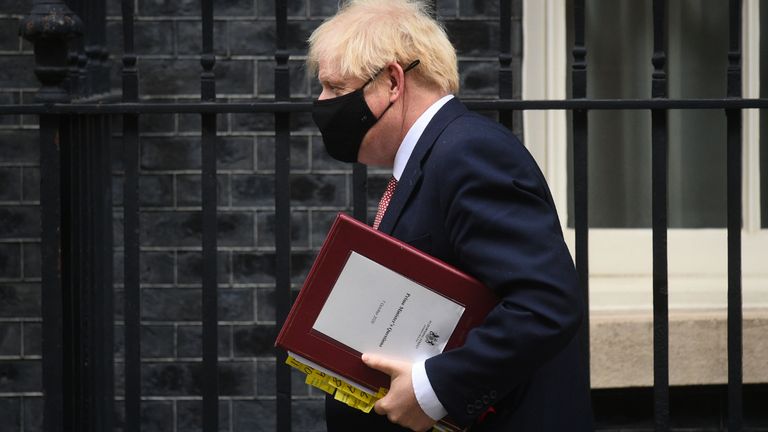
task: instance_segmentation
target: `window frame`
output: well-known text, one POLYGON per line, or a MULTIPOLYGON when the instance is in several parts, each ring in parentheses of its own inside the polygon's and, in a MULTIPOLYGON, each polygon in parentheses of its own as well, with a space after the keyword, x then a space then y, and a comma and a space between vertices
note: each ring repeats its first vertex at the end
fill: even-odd
MULTIPOLYGON (((589 230, 590 310, 597 311, 652 310, 652 229, 622 228, 616 229, 593 228, 589 230)), ((672 229, 668 229, 669 264, 669 310, 711 309, 725 310, 727 303, 727 229, 672 229)), ((567 69, 567 59, 571 54, 567 47, 566 3, 561 0, 523 0, 523 34, 522 97, 527 100, 548 99, 566 99, 570 73, 567 69)), ((768 265, 759 261, 768 252, 768 229, 761 227, 760 188, 760 121, 758 109, 742 110, 743 178, 742 282, 744 307, 768 307, 768 265)), ((562 110, 540 111, 527 110, 523 114, 525 143, 539 164, 549 183, 568 245, 573 255, 575 232, 567 226, 568 191, 567 147, 569 133, 566 112, 562 110)), ((744 98, 760 98, 760 27, 759 0, 744 0, 742 8, 742 92, 744 98)))

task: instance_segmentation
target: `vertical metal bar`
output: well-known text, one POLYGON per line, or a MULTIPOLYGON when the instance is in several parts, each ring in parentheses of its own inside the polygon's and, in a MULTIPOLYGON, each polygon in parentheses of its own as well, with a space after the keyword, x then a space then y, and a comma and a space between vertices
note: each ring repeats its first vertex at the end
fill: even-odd
MULTIPOLYGON (((202 114, 202 238, 203 271, 202 282, 202 303, 203 373, 205 377, 203 387, 203 432, 218 432, 219 419, 218 405, 219 401, 218 366, 218 323, 217 248, 217 142, 216 131, 217 118, 215 113, 202 114)), ((203 68, 201 75, 201 101, 206 102, 215 102, 216 96, 214 67, 215 63, 215 56, 213 52, 213 0, 202 0, 203 51, 201 57, 201 64, 203 68)))
POLYGON ((353 165, 352 179, 353 205, 353 217, 367 224, 367 166, 357 163, 353 165))
POLYGON ((96 18, 95 29, 97 37, 98 57, 98 68, 96 76, 96 88, 99 93, 105 93, 110 91, 110 75, 109 54, 106 43, 106 0, 96 0, 96 18))
MULTIPOLYGON (((500 24, 499 67, 498 79, 499 81, 499 97, 502 99, 511 99, 513 94, 512 54, 511 50, 512 0, 500 2, 499 20, 500 24)), ((510 130, 513 128, 512 111, 506 110, 499 111, 499 119, 502 124, 510 130)))
MULTIPOLYGON (((84 37, 80 36, 75 39, 69 46, 69 74, 67 87, 71 95, 75 97, 83 95, 82 89, 80 85, 80 78, 81 74, 78 68, 79 58, 79 53, 83 51, 84 37)), ((70 0, 66 2, 72 12, 81 17, 83 17, 81 0, 70 0)))
MULTIPOLYGON (((727 122, 727 210, 728 266, 728 348, 728 431, 733 432, 740 432, 743 428, 742 385, 742 357, 743 353, 742 330, 741 244, 742 212, 742 141, 741 137, 742 113, 739 109, 726 110, 727 122)), ((727 92, 728 98, 741 98, 741 0, 731 0, 729 4, 729 58, 727 92)))
POLYGON ((64 213, 73 207, 73 229, 72 238, 75 244, 73 249, 77 257, 72 259, 75 284, 69 288, 68 294, 73 306, 73 315, 71 329, 72 345, 74 354, 73 363, 73 381, 71 393, 76 407, 72 415, 72 423, 76 430, 84 430, 83 420, 86 409, 85 396, 85 379, 88 361, 84 348, 89 336, 84 325, 90 310, 88 301, 89 297, 87 272, 90 252, 86 238, 87 232, 82 227, 91 223, 88 212, 88 206, 77 205, 86 201, 90 198, 84 196, 87 190, 88 179, 83 175, 87 166, 88 146, 87 138, 90 124, 87 115, 74 115, 78 122, 78 129, 73 135, 72 143, 76 143, 78 160, 73 163, 75 170, 76 189, 73 194, 71 204, 64 206, 64 213))
POLYGON ((69 267, 65 271, 71 275, 71 285, 63 287, 65 301, 69 303, 71 314, 66 317, 66 325, 65 343, 70 350, 68 359, 69 365, 67 373, 71 375, 68 382, 72 410, 65 413, 65 419, 73 430, 82 430, 81 420, 84 412, 82 378, 85 373, 82 347, 84 340, 82 328, 82 318, 88 311, 85 295, 86 291, 82 289, 86 282, 84 275, 86 271, 84 233, 80 227, 86 224, 86 207, 78 204, 83 201, 82 196, 86 187, 87 180, 82 175, 85 158, 87 154, 84 137, 87 131, 86 115, 72 115, 73 127, 69 136, 69 147, 73 160, 68 163, 72 168, 73 189, 68 196, 68 201, 63 204, 63 216, 71 221, 70 232, 63 236, 69 244, 64 243, 72 256, 68 261, 69 267))
POLYGON ((91 337, 85 324, 89 321, 91 310, 89 284, 90 283, 89 272, 86 263, 90 262, 90 252, 86 229, 81 228, 93 222, 90 217, 89 206, 79 205, 89 201, 90 197, 86 195, 88 178, 84 176, 88 166, 89 145, 88 138, 90 124, 88 115, 74 115, 79 123, 78 130, 73 135, 73 142, 77 142, 78 160, 73 163, 75 170, 76 189, 70 203, 63 203, 63 212, 67 213, 73 208, 72 215, 74 230, 72 234, 74 250, 77 257, 72 259, 75 284, 66 291, 73 306, 73 315, 71 329, 72 345, 74 354, 73 365, 73 384, 71 392, 76 408, 72 415, 72 423, 76 430, 85 430, 84 420, 87 409, 87 388, 88 359, 85 347, 91 337))
POLYGON ((64 422, 64 396, 63 319, 63 304, 60 262, 62 256, 61 243, 61 198, 59 186, 60 170, 60 155, 59 116, 45 114, 40 116, 40 128, 41 208, 41 223, 42 227, 41 240, 43 340, 43 386, 45 395, 44 406, 44 431, 49 432, 59 432, 63 430, 64 422))
POLYGON ((100 221, 98 233, 100 240, 98 244, 97 255, 101 261, 100 270, 99 288, 101 298, 98 321, 100 330, 98 345, 94 347, 94 352, 100 360, 100 372, 96 380, 96 384, 100 390, 97 411, 98 418, 97 431, 111 431, 114 427, 114 317, 113 282, 112 195, 112 179, 110 149, 110 118, 104 114, 100 118, 100 136, 97 137, 98 151, 96 159, 96 186, 99 197, 99 204, 98 208, 101 213, 97 216, 100 221))
POLYGON ((92 183, 94 143, 93 139, 95 126, 94 115, 85 115, 86 127, 81 137, 84 143, 84 153, 83 164, 79 174, 83 180, 83 190, 74 205, 80 206, 84 217, 77 221, 80 225, 82 254, 77 259, 82 265, 83 283, 78 287, 74 287, 74 291, 79 289, 80 299, 84 306, 81 310, 80 321, 80 327, 81 341, 80 348, 83 373, 80 382, 82 408, 79 419, 80 423, 78 430, 91 432, 94 428, 92 413, 94 409, 94 376, 96 369, 97 359, 93 358, 90 348, 96 339, 95 310, 97 306, 96 277, 97 270, 92 267, 96 257, 94 246, 96 242, 93 227, 97 222, 95 215, 94 189, 92 183))
POLYGON ((81 5, 84 16, 83 16, 87 29, 84 40, 85 46, 84 52, 87 57, 87 95, 109 92, 109 84, 109 68, 107 63, 108 57, 108 53, 106 47, 106 15, 105 0, 80 0, 81 5))
POLYGON ((90 95, 95 93, 94 81, 98 54, 95 40, 96 32, 94 31, 95 17, 95 11, 94 4, 97 0, 81 0, 82 17, 85 27, 83 42, 83 53, 85 56, 86 62, 84 66, 84 70, 86 74, 85 81, 85 86, 82 93, 86 95, 90 95))
POLYGON ((104 155, 108 153, 104 141, 106 124, 104 115, 85 115, 85 126, 76 137, 82 144, 82 153, 78 155, 79 169, 76 173, 80 187, 75 199, 64 204, 64 212, 73 212, 80 215, 72 218, 77 234, 77 253, 69 259, 68 263, 76 262, 81 283, 71 287, 72 303, 82 304, 78 317, 80 361, 77 366, 81 369, 79 386, 80 404, 76 430, 91 432, 111 430, 113 409, 112 379, 113 375, 111 330, 113 323, 111 296, 111 243, 111 208, 109 196, 111 192, 110 173, 104 166, 104 155))
MULTIPOLYGON (((276 330, 282 327, 291 305, 291 296, 290 273, 291 269, 290 184, 290 118, 288 113, 275 113, 275 159, 275 221, 276 265, 276 330)), ((290 89, 288 63, 289 55, 287 49, 287 0, 275 0, 275 14, 277 34, 275 57, 276 61, 275 76, 275 99, 283 101, 290 99, 290 89)), ((285 362, 286 354, 279 349, 276 354, 277 430, 287 432, 291 431, 291 380, 290 371, 285 362)))
POLYGON ((88 216, 88 207, 76 203, 87 201, 83 197, 86 192, 88 179, 83 176, 85 169, 88 152, 87 134, 90 126, 87 115, 75 115, 78 122, 78 129, 73 136, 73 142, 77 142, 78 160, 74 162, 75 169, 76 187, 70 207, 74 207, 73 218, 74 225, 73 232, 74 249, 77 257, 72 259, 76 285, 68 288, 74 310, 72 328, 73 351, 75 354, 73 360, 73 385, 71 393, 73 397, 76 409, 73 414, 73 424, 76 430, 83 430, 82 422, 86 407, 84 399, 84 378, 87 373, 86 369, 87 359, 83 347, 87 340, 88 336, 83 325, 85 318, 90 312, 88 301, 88 289, 87 266, 89 250, 86 241, 86 232, 80 227, 90 223, 88 216))
MULTIPOLYGON (((512 80, 512 98, 522 99, 522 65, 524 37, 523 28, 523 17, 524 9, 523 0, 512 0, 511 50, 512 60, 511 68, 512 80)), ((512 118, 513 131, 517 136, 522 138, 524 134, 523 113, 522 109, 513 113, 512 118)))
MULTIPOLYGON (((589 373, 590 352, 589 347, 590 340, 589 321, 589 270, 588 253, 589 249, 588 236, 589 227, 588 216, 588 114, 586 110, 574 110, 573 116, 574 221, 575 229, 575 262, 584 299, 584 319, 581 331, 583 355, 587 377, 591 381, 589 373)), ((587 71, 585 37, 585 0, 575 0, 574 5, 574 40, 572 74, 572 90, 574 99, 585 99, 587 95, 587 71)))
POLYGON ((62 221, 61 240, 63 252, 62 274, 63 326, 63 342, 64 376, 66 392, 70 396, 64 400, 64 428, 76 430, 78 426, 74 423, 79 407, 78 398, 74 391, 79 388, 76 380, 79 375, 79 342, 77 338, 79 331, 80 304, 77 292, 79 285, 79 256, 78 243, 75 238, 78 231, 80 206, 64 204, 77 202, 80 185, 78 173, 79 167, 78 141, 79 125, 78 116, 62 117, 62 126, 66 125, 66 130, 62 128, 61 135, 66 145, 61 147, 61 178, 62 208, 69 209, 61 214, 62 221))
MULTIPOLYGON (((141 415, 141 352, 140 345, 141 295, 139 277, 140 272, 139 197, 139 136, 138 115, 126 114, 123 117, 123 154, 124 176, 123 199, 124 231, 124 324, 125 432, 139 432, 141 415)), ((122 78, 123 102, 134 102, 138 101, 138 76, 134 51, 134 0, 122 0, 122 16, 124 48, 122 78)))
POLYGON ((84 33, 80 39, 77 51, 75 54, 77 57, 76 62, 79 75, 77 83, 78 96, 85 96, 91 94, 90 82, 89 78, 91 74, 89 73, 90 63, 87 51, 88 39, 91 33, 90 31, 88 14, 87 10, 88 6, 87 0, 81 0, 77 1, 81 16, 83 20, 84 33))
MULTIPOLYGON (((652 110, 652 198, 653 274, 654 382, 654 415, 656 431, 669 431, 669 398, 668 317, 668 254, 667 250, 668 174, 667 110, 652 110)), ((664 0, 653 0, 653 26, 654 52, 652 60, 654 68, 652 76, 652 98, 667 98, 667 80, 665 70, 666 55, 664 46, 665 40, 665 11, 666 5, 664 0)))

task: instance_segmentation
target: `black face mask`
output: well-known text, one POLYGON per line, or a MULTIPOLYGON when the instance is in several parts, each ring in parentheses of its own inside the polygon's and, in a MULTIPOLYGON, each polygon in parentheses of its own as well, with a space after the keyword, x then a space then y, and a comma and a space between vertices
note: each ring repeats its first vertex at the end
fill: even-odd
MULTIPOLYGON (((364 88, 374 80, 378 73, 360 88, 348 94, 325 100, 317 100, 313 103, 312 116, 321 133, 326 150, 333 158, 343 162, 357 162, 359 150, 363 139, 366 134, 373 126, 391 107, 394 103, 390 103, 378 119, 373 115, 364 98, 364 88)), ((405 73, 418 65, 419 61, 417 59, 404 69, 405 73)))

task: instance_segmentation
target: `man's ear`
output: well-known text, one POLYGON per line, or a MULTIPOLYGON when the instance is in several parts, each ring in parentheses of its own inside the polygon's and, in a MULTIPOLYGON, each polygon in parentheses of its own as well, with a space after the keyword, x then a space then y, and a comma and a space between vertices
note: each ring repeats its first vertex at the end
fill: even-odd
POLYGON ((392 62, 386 66, 389 80, 389 98, 391 103, 394 103, 402 94, 405 83, 403 68, 396 62, 392 62))

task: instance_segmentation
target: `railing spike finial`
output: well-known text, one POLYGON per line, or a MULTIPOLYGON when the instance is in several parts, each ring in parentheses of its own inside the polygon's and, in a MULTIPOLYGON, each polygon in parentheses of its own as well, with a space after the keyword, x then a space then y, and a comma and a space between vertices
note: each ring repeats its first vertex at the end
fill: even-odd
POLYGON ((37 102, 54 103, 69 102, 70 96, 64 86, 68 71, 69 61, 68 44, 69 40, 82 33, 82 22, 78 16, 71 11, 62 0, 35 0, 30 14, 21 21, 18 33, 34 45, 35 60, 36 64, 35 74, 42 85, 35 97, 37 102))

